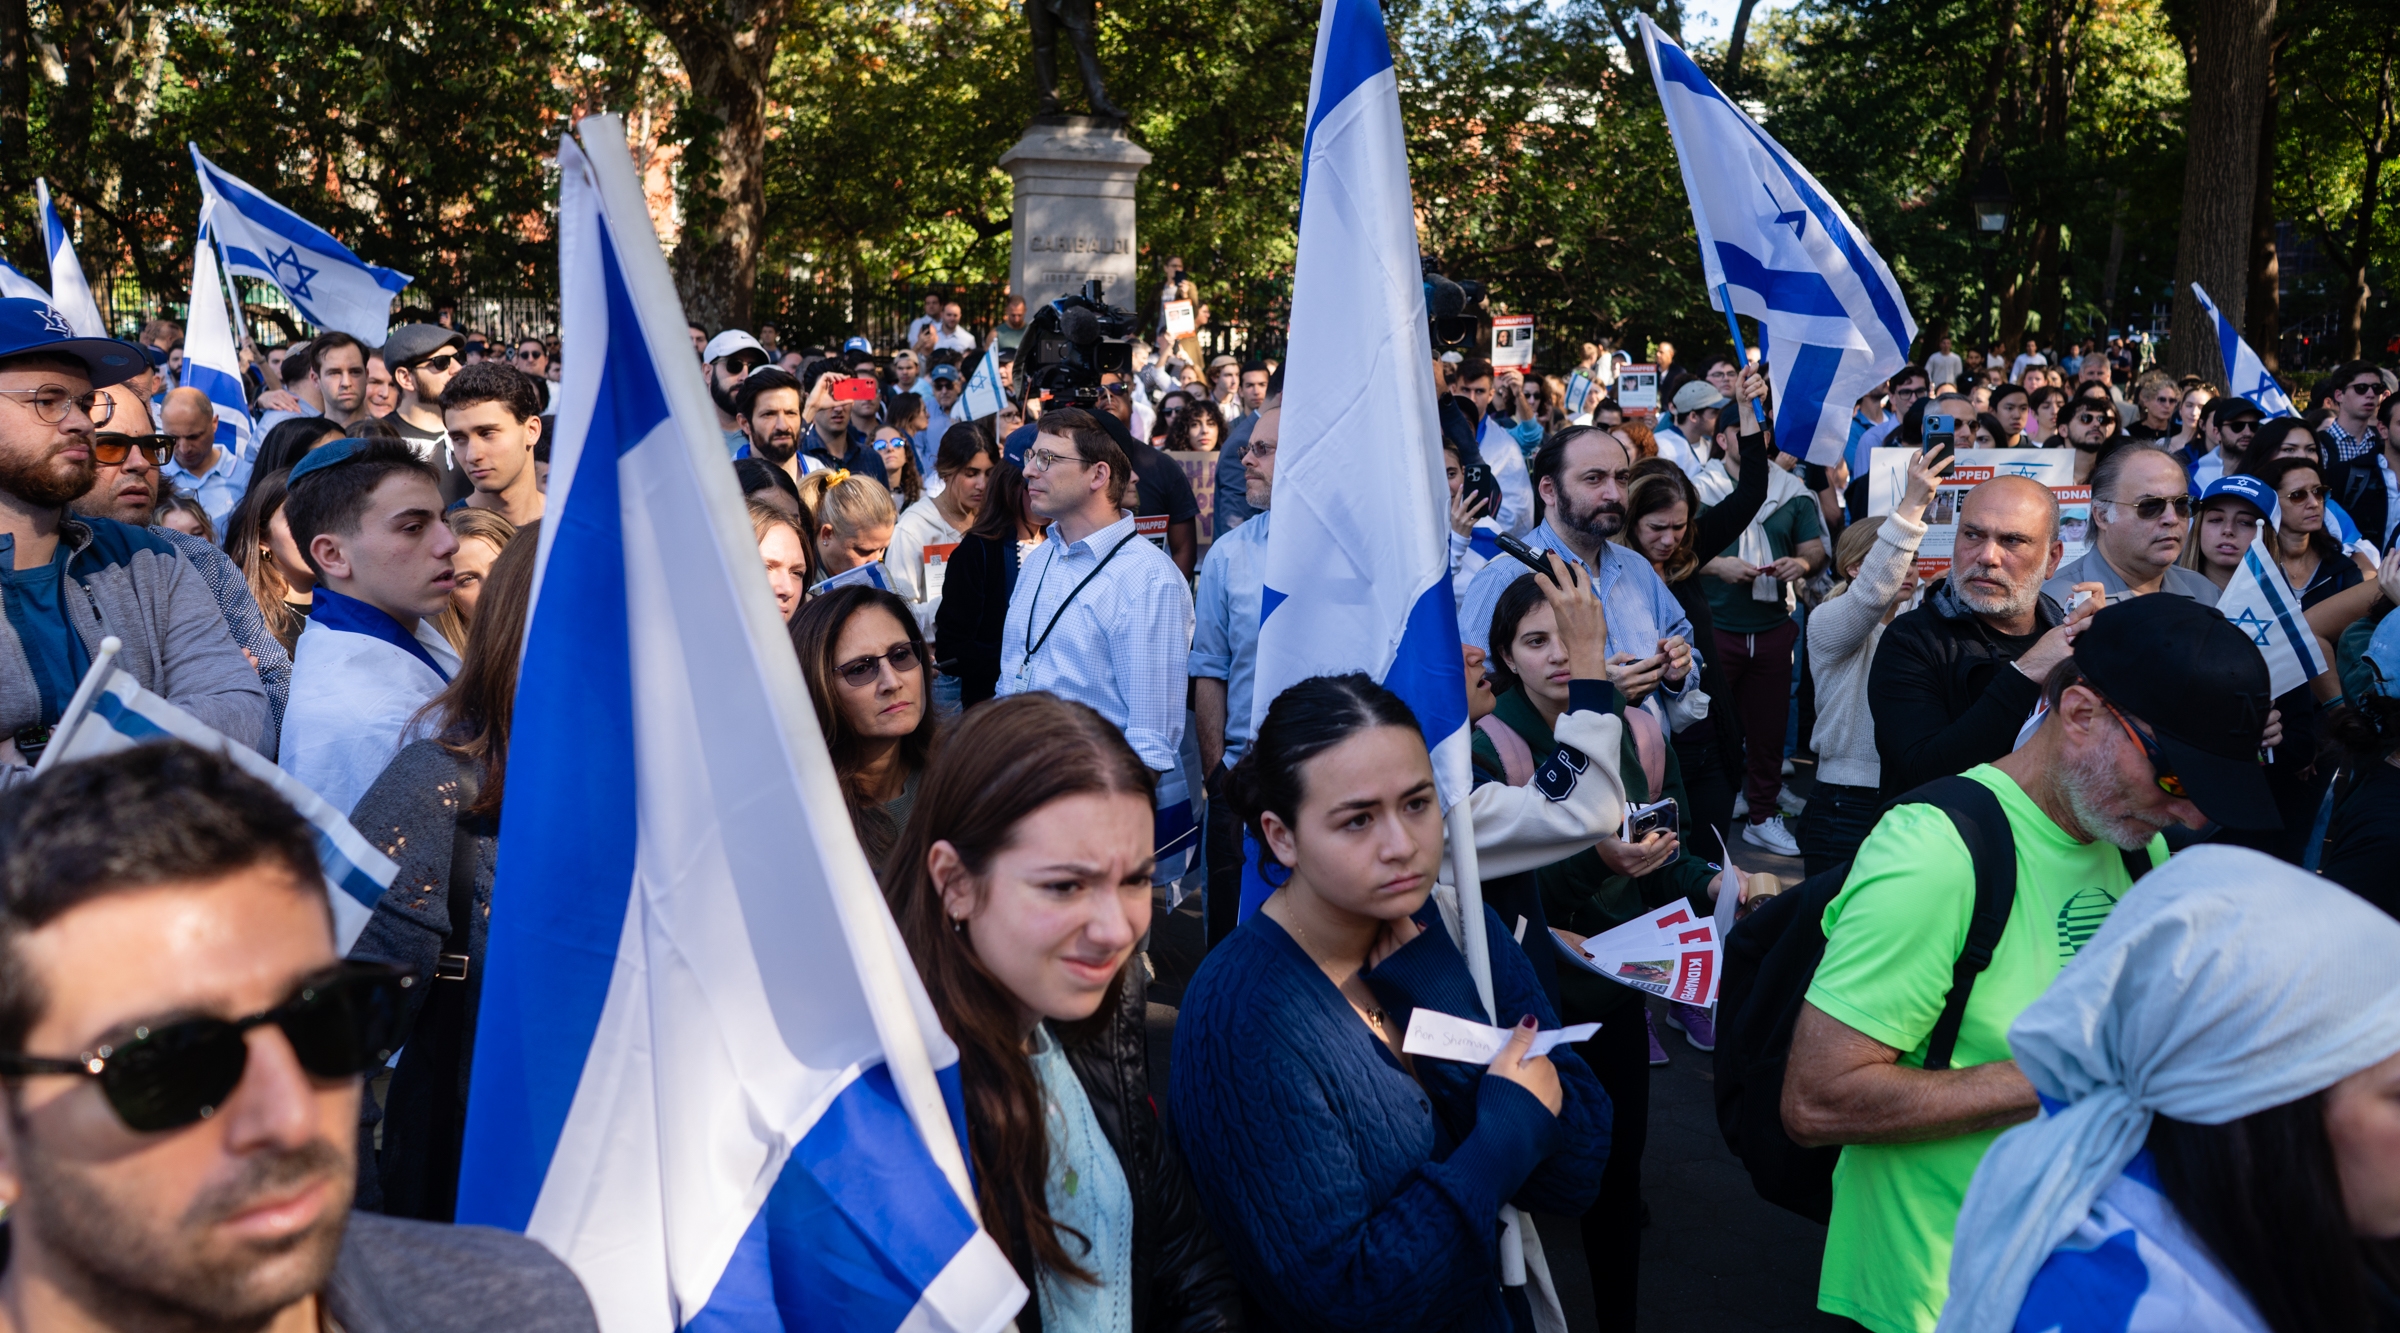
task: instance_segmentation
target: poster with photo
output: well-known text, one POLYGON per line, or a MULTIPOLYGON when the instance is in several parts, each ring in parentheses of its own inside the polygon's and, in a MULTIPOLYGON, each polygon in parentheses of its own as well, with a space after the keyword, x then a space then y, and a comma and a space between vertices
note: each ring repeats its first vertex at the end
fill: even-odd
MULTIPOLYGON (((2025 476, 2050 487, 2060 506, 2062 565, 2082 556, 2090 541, 2090 487, 2075 481, 2076 451, 2069 449, 1966 449, 1957 451, 1955 463, 1942 480, 1927 511, 1928 530, 1918 552, 1917 567, 1921 579, 1929 582, 1947 573, 1955 541, 1958 510, 1973 487, 1996 476, 2025 476)), ((1870 461, 1869 514, 1889 514, 1905 487, 1907 464, 1916 451, 1904 447, 1874 449, 1870 461)))
POLYGON ((1527 315, 1504 315, 1493 318, 1491 362, 1496 369, 1529 369, 1533 362, 1534 338, 1534 319, 1527 315))

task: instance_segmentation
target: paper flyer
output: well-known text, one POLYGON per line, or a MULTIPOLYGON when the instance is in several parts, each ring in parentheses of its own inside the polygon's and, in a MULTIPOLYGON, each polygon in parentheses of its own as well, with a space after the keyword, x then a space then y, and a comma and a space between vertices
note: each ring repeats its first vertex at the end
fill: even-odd
POLYGON ((1493 318, 1491 361, 1495 368, 1530 368, 1533 362, 1534 320, 1532 316, 1518 315, 1504 315, 1493 318))
MULTIPOLYGON (((1498 1056, 1513 1035, 1512 1031, 1421 1007, 1412 1011, 1402 1050, 1408 1055, 1427 1056, 1470 1064, 1487 1065, 1498 1056)), ((1597 1032, 1601 1024, 1589 1023, 1541 1031, 1532 1039, 1529 1056, 1546 1056, 1559 1045, 1587 1040, 1597 1032)))
POLYGON ((1695 917, 1687 903, 1677 901, 1585 941, 1580 949, 1554 931, 1554 940, 1560 952, 1584 970, 1673 1001, 1698 1007, 1712 1006, 1717 996, 1722 942, 1714 919, 1695 917))

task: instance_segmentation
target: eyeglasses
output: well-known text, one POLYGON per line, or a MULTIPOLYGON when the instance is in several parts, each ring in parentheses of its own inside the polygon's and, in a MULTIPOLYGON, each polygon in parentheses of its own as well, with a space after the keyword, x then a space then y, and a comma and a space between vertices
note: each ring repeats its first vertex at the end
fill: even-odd
POLYGON ((2111 702, 2102 699, 2103 703, 2117 719, 2125 730, 2144 751, 2152 767, 2156 784, 2163 793, 2178 799, 2188 799, 2187 791, 2180 778, 2173 773, 2163 752, 2152 739, 2133 726, 2131 720, 2111 702))
POLYGON ((2101 502, 2133 510, 2142 522, 2156 521, 2171 507, 2178 519, 2188 520, 2192 509, 2192 500, 2187 494, 2171 497, 2149 496, 2136 501, 2127 501, 2108 499, 2101 502))
POLYGON ((1099 394, 1104 397, 1117 398, 1127 397, 1129 393, 1127 386, 1120 384, 1101 384, 1098 389, 1099 394))
POLYGON ((0 393, 18 397, 25 401, 40 421, 54 425, 63 423, 70 405, 79 410, 96 425, 104 424, 113 416, 114 400, 103 392, 96 390, 77 395, 69 393, 63 386, 46 385, 36 389, 0 389, 0 393))
POLYGON ((461 363, 459 356, 453 351, 446 350, 415 363, 413 369, 428 371, 438 374, 445 374, 457 368, 461 363))
POLYGON ((1060 454, 1049 450, 1036 448, 1028 450, 1025 456, 1024 470, 1030 472, 1046 472, 1060 463, 1072 463, 1084 466, 1088 461, 1077 456, 1060 454))
POLYGON ((525 348, 516 349, 512 354, 516 360, 534 360, 542 358, 544 354, 543 349, 537 347, 529 349, 525 348))
POLYGON ((65 1075, 96 1078, 108 1103, 129 1129, 145 1134, 177 1129, 211 1117, 240 1084, 248 1059, 247 1031, 270 1023, 282 1031, 303 1069, 317 1079, 357 1077, 384 1062, 403 1042, 408 1021, 403 999, 415 978, 392 964, 341 963, 303 981, 291 997, 273 1009, 241 1019, 193 1018, 155 1028, 135 1027, 130 1041, 99 1046, 72 1059, 0 1053, 0 1072, 10 1076, 65 1075))
POLYGON ((837 666, 835 670, 845 684, 852 688, 864 688, 874 683, 880 676, 879 664, 888 661, 895 673, 904 674, 916 669, 920 660, 914 647, 908 644, 899 644, 885 654, 860 658, 837 666))
POLYGON ((1276 454, 1277 441, 1253 441, 1245 442, 1240 453, 1245 457, 1254 456, 1261 458, 1271 458, 1276 454))
POLYGON ((172 456, 175 446, 174 437, 158 435, 137 436, 114 433, 96 434, 91 448, 95 460, 102 464, 115 465, 124 462, 131 453, 138 449, 154 466, 163 467, 172 456))

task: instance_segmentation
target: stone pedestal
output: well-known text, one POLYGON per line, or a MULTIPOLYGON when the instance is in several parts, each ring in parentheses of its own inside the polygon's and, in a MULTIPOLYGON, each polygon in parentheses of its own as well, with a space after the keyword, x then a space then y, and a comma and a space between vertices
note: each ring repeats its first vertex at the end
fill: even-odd
POLYGON ((1011 292, 1024 297, 1032 308, 1079 290, 1086 279, 1101 278, 1109 304, 1140 309, 1136 248, 1136 181, 1153 156, 1130 139, 1121 121, 1083 116, 1038 116, 998 164, 1014 179, 1011 292))

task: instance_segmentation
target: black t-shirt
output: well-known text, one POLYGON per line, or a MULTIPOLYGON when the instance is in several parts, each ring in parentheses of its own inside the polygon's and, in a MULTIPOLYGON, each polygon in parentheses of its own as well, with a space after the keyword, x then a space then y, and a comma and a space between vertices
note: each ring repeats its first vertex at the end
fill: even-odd
POLYGON ((420 457, 433 465, 441 474, 441 490, 446 506, 456 503, 472 492, 472 482, 451 456, 446 431, 430 430, 416 425, 396 411, 380 419, 395 429, 409 442, 420 457))
POLYGON ((1113 415, 1101 409, 1091 413, 1126 453, 1135 477, 1137 496, 1136 517, 1165 515, 1170 523, 1195 521, 1198 513, 1197 499, 1180 464, 1160 450, 1134 438, 1128 428, 1113 415))
POLYGON ((2400 917, 2400 770, 2385 762, 2375 764, 2362 772, 2334 810, 2320 867, 2323 876, 2353 891, 2390 914, 2400 917))

